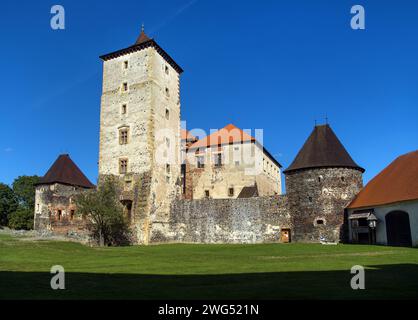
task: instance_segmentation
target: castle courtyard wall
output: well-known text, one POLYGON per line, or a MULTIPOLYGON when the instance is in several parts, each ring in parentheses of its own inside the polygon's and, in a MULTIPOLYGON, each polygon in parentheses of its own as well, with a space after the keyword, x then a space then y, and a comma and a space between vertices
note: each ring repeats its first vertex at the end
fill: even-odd
POLYGON ((279 196, 260 197, 236 199, 222 199, 176 200, 172 206, 170 220, 167 225, 154 224, 151 239, 152 243, 165 242, 206 243, 259 243, 280 242, 280 230, 285 229, 292 229, 291 220, 287 205, 287 196, 279 196))

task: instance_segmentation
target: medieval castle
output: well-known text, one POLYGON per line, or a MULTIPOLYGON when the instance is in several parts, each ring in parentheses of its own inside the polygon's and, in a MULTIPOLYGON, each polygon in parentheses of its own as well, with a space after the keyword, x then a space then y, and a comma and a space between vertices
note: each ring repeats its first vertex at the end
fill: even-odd
MULTIPOLYGON (((183 70, 161 47, 142 31, 134 45, 102 56, 103 66, 103 83, 100 120, 99 181, 110 175, 119 181, 120 198, 135 235, 135 242, 141 244, 165 242, 216 243, 250 243, 304 241, 315 242, 320 240, 337 241, 346 239, 348 227, 345 209, 362 187, 362 174, 364 170, 354 162, 328 124, 316 126, 291 165, 285 170, 286 194, 281 194, 281 166, 262 144, 259 138, 230 124, 217 131, 202 137, 181 127, 180 96, 180 75, 183 70)), ((80 192, 95 187, 67 155, 60 155, 36 187, 35 212, 35 230, 47 229, 60 234, 83 233, 82 219, 77 217, 73 197, 80 192)))

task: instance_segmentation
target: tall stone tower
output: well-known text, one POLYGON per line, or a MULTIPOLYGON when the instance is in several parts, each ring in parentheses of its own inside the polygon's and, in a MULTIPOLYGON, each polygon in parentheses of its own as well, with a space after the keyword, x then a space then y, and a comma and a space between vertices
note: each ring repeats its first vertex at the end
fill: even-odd
POLYGON ((103 86, 101 100, 99 165, 99 182, 108 176, 116 179, 120 187, 120 199, 130 220, 136 243, 147 244, 151 241, 157 242, 167 229, 171 202, 180 194, 180 102, 179 87, 181 68, 154 40, 149 38, 142 30, 137 40, 132 46, 101 56, 103 63, 103 86))
POLYGON ((286 179, 286 189, 289 201, 289 208, 292 218, 293 231, 292 238, 297 241, 317 242, 322 238, 332 241, 343 240, 345 233, 345 209, 362 187, 362 174, 364 170, 355 163, 328 124, 316 126, 290 166, 284 172, 286 179))

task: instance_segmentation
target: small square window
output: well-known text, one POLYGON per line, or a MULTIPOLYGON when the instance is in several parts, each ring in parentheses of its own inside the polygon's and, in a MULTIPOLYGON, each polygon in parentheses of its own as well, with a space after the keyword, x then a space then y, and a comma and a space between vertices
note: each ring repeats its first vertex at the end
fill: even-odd
POLYGON ((228 194, 230 197, 234 196, 234 188, 229 188, 228 193, 228 194))

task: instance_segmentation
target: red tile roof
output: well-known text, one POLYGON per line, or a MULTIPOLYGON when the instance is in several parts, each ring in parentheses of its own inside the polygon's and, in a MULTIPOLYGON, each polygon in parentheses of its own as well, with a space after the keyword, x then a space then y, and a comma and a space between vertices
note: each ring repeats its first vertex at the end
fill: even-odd
POLYGON ((193 149, 198 148, 214 146, 226 144, 237 143, 251 141, 256 142, 255 138, 246 133, 232 124, 228 124, 228 125, 221 129, 199 140, 190 146, 189 149, 193 149))
MULTIPOLYGON (((191 151, 197 150, 198 153, 203 152, 198 150, 208 147, 245 142, 251 142, 258 143, 255 138, 245 132, 241 129, 232 124, 228 124, 228 125, 221 129, 201 139, 189 146, 188 150, 191 151)), ((281 164, 270 154, 266 148, 259 144, 263 150, 274 163, 281 168, 281 164)))
POLYGON ((191 134, 188 130, 182 129, 181 130, 181 140, 193 141, 197 141, 197 138, 191 134))
POLYGON ((71 159, 68 154, 61 154, 53 164, 45 175, 41 179, 37 185, 59 183, 87 188, 93 188, 94 186, 78 167, 71 159))
POLYGON ((413 200, 418 200, 418 150, 401 156, 396 159, 388 166, 370 181, 350 204, 347 208, 352 208, 371 207, 404 201, 413 200))

